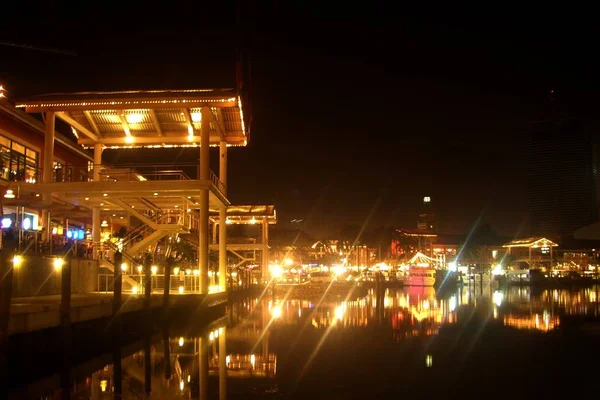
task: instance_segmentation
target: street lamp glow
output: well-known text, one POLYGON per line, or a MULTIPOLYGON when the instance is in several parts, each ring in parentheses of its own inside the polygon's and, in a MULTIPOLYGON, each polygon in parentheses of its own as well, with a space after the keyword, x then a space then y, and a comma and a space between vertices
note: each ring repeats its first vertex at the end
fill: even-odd
POLYGON ((179 286, 178 290, 179 294, 183 294, 184 292, 184 288, 183 286, 179 286))
POLYGON ((158 269, 157 266, 156 267, 155 265, 151 267, 151 271, 152 275, 156 275, 158 269))
POLYGON ((271 312, 274 319, 276 319, 280 318, 282 314, 282 310, 280 306, 272 308, 271 312))
POLYGON ((274 264, 271 268, 271 273, 274 278, 279 278, 283 273, 282 267, 277 264, 274 264))
POLYGON ((293 260, 289 258, 285 258, 284 260, 284 264, 287 266, 289 266, 293 265, 293 260))
POLYGON ((138 290, 139 292, 138 286, 133 286, 132 289, 132 294, 136 295, 137 293, 138 295, 138 290))
POLYGON ((19 268, 21 265, 23 261, 23 257, 19 255, 15 255, 13 258, 13 267, 15 268, 19 268))
POLYGON ((184 344, 184 338, 182 337, 180 337, 178 343, 181 348, 184 344))
POLYGON ((124 272, 126 272, 128 268, 127 264, 126 263, 122 263, 121 266, 121 270, 124 272))
POLYGON ((175 267, 173 271, 174 275, 178 275, 180 271, 180 268, 179 267, 175 267))
POLYGON ((456 272, 457 270, 457 263, 454 261, 448 263, 448 270, 452 272, 456 272))
POLYGON ((503 274, 502 265, 500 264, 496 264, 498 265, 495 265, 491 272, 492 272, 492 274, 496 276, 499 275, 503 274))
POLYGON ((55 258, 53 262, 54 269, 58 271, 59 270, 61 269, 64 264, 64 260, 61 258, 55 258))

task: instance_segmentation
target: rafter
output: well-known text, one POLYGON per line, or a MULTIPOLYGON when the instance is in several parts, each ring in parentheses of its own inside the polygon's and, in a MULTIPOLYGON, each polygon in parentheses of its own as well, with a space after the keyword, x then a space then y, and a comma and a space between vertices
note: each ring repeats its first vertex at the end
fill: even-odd
POLYGON ((153 124, 155 129, 159 134, 161 136, 163 136, 163 132, 159 122, 158 118, 154 109, 150 109, 149 111, 151 118, 153 124))
POLYGON ((224 126, 222 122, 222 113, 220 108, 217 108, 217 116, 215 116, 211 109, 211 111, 210 116, 211 114, 211 121, 215 127, 221 138, 225 138, 225 131, 224 126))
POLYGON ((122 112, 118 112, 119 117, 124 131, 127 138, 128 137, 132 137, 128 122, 127 121, 124 113, 122 112))
POLYGON ((195 131, 192 119, 190 114, 189 109, 186 108, 182 110, 187 124, 188 126, 188 136, 194 136, 195 131))
POLYGON ((75 120, 71 117, 65 112, 56 112, 56 116, 65 122, 85 135, 94 142, 98 142, 98 136, 87 128, 75 120))
POLYGON ((99 137, 100 136, 100 132, 92 116, 90 111, 86 110, 83 111, 83 112, 88 122, 97 136, 99 137))
MULTIPOLYGON (((90 146, 99 143, 109 145, 129 145, 133 144, 142 145, 160 145, 164 143, 168 145, 185 144, 196 144, 200 142, 200 136, 194 136, 191 141, 189 137, 181 132, 162 132, 165 134, 161 137, 151 137, 141 136, 135 137, 131 136, 132 140, 128 142, 126 137, 110 136, 112 137, 104 137, 94 140, 83 138, 78 139, 79 144, 90 146)), ((210 140, 212 145, 218 145, 220 141, 224 140, 229 144, 234 146, 245 145, 246 137, 239 132, 231 132, 223 138, 218 135, 211 135, 210 140)))

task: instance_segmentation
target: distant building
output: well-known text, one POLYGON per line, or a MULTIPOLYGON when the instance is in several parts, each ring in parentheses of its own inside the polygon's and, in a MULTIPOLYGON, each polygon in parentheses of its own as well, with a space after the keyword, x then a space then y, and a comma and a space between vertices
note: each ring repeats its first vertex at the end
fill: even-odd
POLYGON ((571 237, 575 230, 596 221, 597 217, 596 194, 596 185, 597 173, 594 163, 594 153, 591 139, 580 122, 573 119, 558 121, 554 120, 538 122, 533 125, 527 153, 528 161, 528 206, 530 217, 530 229, 532 235, 550 237, 556 240, 571 237))
POLYGON ((423 199, 423 203, 422 210, 419 215, 417 223, 417 229, 422 231, 426 231, 432 233, 437 233, 437 225, 436 216, 433 210, 432 201, 431 196, 424 196, 423 199))

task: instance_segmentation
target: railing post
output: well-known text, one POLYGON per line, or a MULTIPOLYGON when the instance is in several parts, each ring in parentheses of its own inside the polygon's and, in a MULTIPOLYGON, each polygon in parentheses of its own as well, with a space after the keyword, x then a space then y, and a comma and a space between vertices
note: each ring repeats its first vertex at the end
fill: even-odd
POLYGON ((114 279, 113 288, 113 316, 117 315, 120 309, 122 300, 122 271, 121 266, 123 257, 122 252, 118 251, 114 253, 114 266, 113 275, 114 279))
POLYGON ((150 254, 147 254, 144 260, 144 271, 145 275, 144 279, 144 303, 145 307, 150 307, 151 301, 151 282, 152 278, 151 269, 152 259, 150 254))

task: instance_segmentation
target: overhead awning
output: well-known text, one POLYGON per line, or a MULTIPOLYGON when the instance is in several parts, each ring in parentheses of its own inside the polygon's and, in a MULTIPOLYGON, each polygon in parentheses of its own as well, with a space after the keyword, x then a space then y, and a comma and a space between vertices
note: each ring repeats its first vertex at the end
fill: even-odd
POLYGON ((63 120, 79 132, 78 143, 85 146, 92 146, 98 143, 103 144, 108 148, 165 147, 197 147, 200 142, 200 133, 203 108, 210 108, 210 144, 217 145, 224 140, 229 146, 245 146, 249 137, 248 124, 244 118, 242 100, 235 89, 190 89, 183 90, 57 93, 40 95, 20 100, 16 106, 25 109, 27 113, 55 112, 57 117, 63 120))

